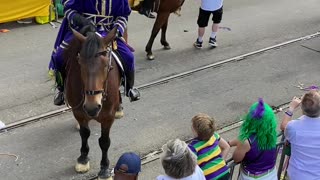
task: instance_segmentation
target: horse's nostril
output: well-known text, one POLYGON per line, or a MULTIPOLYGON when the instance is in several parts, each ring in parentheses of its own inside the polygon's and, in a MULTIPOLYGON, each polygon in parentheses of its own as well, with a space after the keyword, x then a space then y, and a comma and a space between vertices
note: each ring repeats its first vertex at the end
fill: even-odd
POLYGON ((99 104, 97 107, 99 109, 103 108, 101 107, 103 106, 99 104))
POLYGON ((86 109, 86 105, 84 103, 83 108, 84 109, 86 109))

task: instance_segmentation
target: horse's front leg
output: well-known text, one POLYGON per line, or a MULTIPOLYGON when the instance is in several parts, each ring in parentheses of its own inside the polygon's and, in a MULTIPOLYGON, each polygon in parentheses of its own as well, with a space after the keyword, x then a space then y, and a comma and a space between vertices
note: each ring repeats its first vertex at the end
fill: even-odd
POLYGON ((152 32, 146 47, 147 57, 150 60, 154 60, 154 55, 152 53, 152 47, 154 40, 159 32, 160 28, 166 23, 168 18, 170 14, 170 12, 158 12, 158 14, 152 30, 152 32))
POLYGON ((161 29, 161 39, 160 41, 162 45, 163 45, 165 50, 168 50, 172 48, 170 46, 166 39, 166 34, 168 23, 169 15, 166 21, 163 25, 161 29))
POLYGON ((79 158, 77 159, 77 163, 75 167, 76 172, 83 173, 89 171, 90 167, 88 155, 89 152, 88 139, 90 135, 90 130, 88 124, 88 122, 86 122, 83 124, 80 123, 80 134, 82 142, 81 149, 81 154, 79 158))
POLYGON ((101 136, 99 139, 99 143, 102 153, 102 158, 100 164, 100 171, 98 175, 98 180, 104 180, 108 179, 111 175, 111 173, 108 169, 109 167, 108 150, 110 146, 111 142, 109 135, 110 130, 111 126, 111 123, 105 123, 107 124, 101 123, 101 136))

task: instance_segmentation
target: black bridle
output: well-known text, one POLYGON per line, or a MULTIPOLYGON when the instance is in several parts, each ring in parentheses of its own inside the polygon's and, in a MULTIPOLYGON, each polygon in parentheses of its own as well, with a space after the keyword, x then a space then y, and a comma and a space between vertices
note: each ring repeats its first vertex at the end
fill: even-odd
POLYGON ((99 57, 100 55, 105 56, 109 56, 109 58, 107 73, 104 86, 103 89, 104 90, 85 90, 85 95, 92 96, 99 95, 97 94, 102 94, 103 98, 103 100, 106 100, 107 94, 107 85, 108 81, 109 73, 113 68, 111 64, 112 62, 112 48, 110 47, 108 47, 107 50, 96 53, 95 57, 99 57))

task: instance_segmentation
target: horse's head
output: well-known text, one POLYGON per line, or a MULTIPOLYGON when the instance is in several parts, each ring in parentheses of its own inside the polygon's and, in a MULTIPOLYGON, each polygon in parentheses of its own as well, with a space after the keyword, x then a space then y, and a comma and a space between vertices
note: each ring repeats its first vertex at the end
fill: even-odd
POLYGON ((89 32, 86 37, 79 33, 80 32, 73 31, 74 36, 81 42, 81 49, 78 55, 78 61, 80 65, 81 74, 81 78, 84 86, 85 99, 83 104, 83 108, 87 115, 91 117, 97 117, 102 107, 103 100, 106 95, 107 86, 108 74, 111 68, 111 54, 111 50, 108 46, 114 39, 116 35, 116 29, 111 30, 107 36, 103 38, 97 34, 93 32, 89 32))

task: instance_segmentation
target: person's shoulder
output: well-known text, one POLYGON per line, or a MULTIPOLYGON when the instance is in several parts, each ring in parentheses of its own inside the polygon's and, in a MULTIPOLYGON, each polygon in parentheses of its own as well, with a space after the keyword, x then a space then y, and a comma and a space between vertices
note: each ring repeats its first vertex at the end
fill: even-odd
POLYGON ((302 116, 298 118, 293 120, 289 121, 287 125, 287 129, 289 127, 290 128, 294 128, 298 126, 300 126, 301 122, 302 124, 305 118, 305 116, 302 116))
POLYGON ((201 141, 202 140, 200 140, 197 138, 193 138, 188 145, 190 146, 194 146, 196 144, 201 141))
POLYGON ((197 179, 200 180, 205 180, 204 172, 202 170, 197 164, 195 170, 194 174, 196 174, 197 179))
POLYGON ((220 139, 220 135, 216 132, 215 131, 213 135, 216 139, 220 139))

